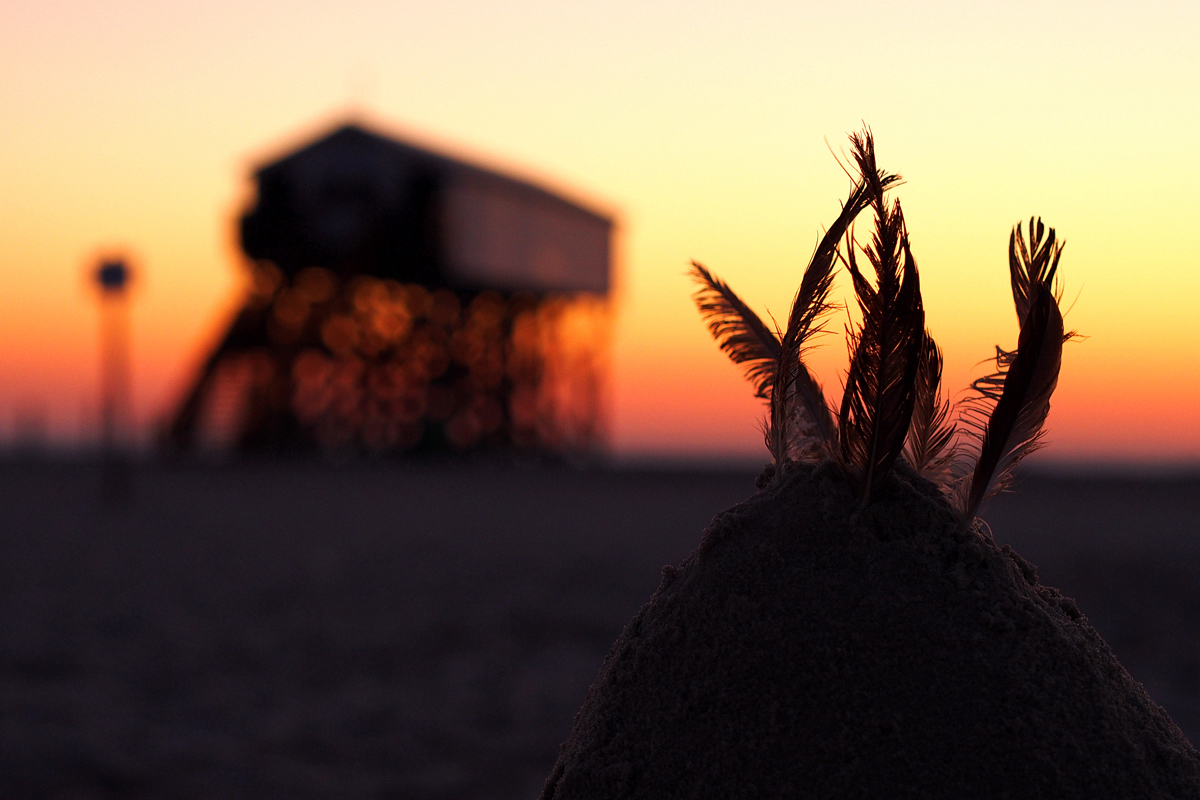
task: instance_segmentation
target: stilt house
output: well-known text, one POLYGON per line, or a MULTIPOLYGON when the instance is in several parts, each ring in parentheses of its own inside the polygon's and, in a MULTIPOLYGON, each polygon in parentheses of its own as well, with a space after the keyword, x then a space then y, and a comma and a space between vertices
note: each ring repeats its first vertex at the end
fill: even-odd
POLYGON ((554 453, 592 449, 599 433, 599 394, 606 341, 612 220, 535 185, 425 150, 355 125, 345 125, 253 173, 258 195, 240 220, 240 240, 251 276, 249 294, 205 359, 168 426, 165 440, 175 450, 220 446, 246 450, 470 451, 513 448, 554 453))

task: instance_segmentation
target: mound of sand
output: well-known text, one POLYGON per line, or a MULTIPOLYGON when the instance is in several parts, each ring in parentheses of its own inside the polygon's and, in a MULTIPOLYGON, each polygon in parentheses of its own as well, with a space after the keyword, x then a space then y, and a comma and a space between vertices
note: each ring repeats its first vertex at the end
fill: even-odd
POLYGON ((1059 798, 1200 797, 1200 756, 1168 716, 1126 672, 1070 599, 1037 583, 1035 569, 1008 548, 998 549, 988 536, 961 531, 934 487, 915 477, 898 477, 883 496, 862 511, 833 466, 795 468, 782 483, 719 515, 705 532, 699 548, 677 569, 665 568, 660 588, 620 635, 583 705, 543 793, 543 799, 838 797, 1059 798))

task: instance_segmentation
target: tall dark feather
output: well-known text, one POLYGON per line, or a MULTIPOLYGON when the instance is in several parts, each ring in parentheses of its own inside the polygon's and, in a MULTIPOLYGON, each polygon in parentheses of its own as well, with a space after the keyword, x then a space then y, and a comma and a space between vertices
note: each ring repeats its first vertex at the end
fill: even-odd
POLYGON ((811 336, 823 330, 821 320, 832 308, 828 300, 840 243, 857 216, 870 205, 875 193, 898 184, 900 176, 874 170, 869 178, 864 175, 846 200, 838 217, 818 242, 787 316, 787 327, 780 343, 780 370, 776 375, 776 389, 773 394, 768 441, 769 449, 793 461, 815 461, 834 456, 838 447, 838 427, 821 386, 804 364, 804 349, 811 336))
POLYGON ((863 250, 875 271, 877 284, 874 288, 858 268, 851 248, 846 259, 862 314, 861 329, 851 336, 852 355, 840 412, 840 457, 844 466, 859 480, 865 505, 890 473, 904 445, 913 411, 915 397, 914 388, 924 340, 924 314, 916 262, 912 255, 899 202, 887 205, 875 160, 874 145, 870 130, 851 137, 856 160, 877 221, 871 244, 863 250))
POLYGON ((1021 330, 1016 353, 997 350, 997 372, 973 384, 981 404, 974 407, 974 419, 979 439, 979 455, 969 479, 962 482, 955 498, 957 509, 964 523, 969 524, 974 519, 981 503, 1004 489, 1011 481, 1014 469, 1021 460, 1040 446, 1044 423, 1050 409, 1050 398, 1057 384, 1064 338, 1063 319, 1049 282, 1039 281, 1032 286, 1029 306, 1021 330), (984 422, 984 409, 992 402, 996 403, 984 422))
POLYGON ((942 352, 926 329, 914 390, 914 405, 911 424, 903 453, 908 463, 918 474, 940 486, 948 482, 955 453, 952 443, 955 431, 955 424, 949 421, 949 402, 942 396, 940 384, 943 365, 942 352))
MULTIPOLYGON (((838 217, 820 240, 809 262, 791 307, 786 328, 780 344, 780 366, 772 393, 768 445, 780 466, 784 460, 803 461, 820 460, 835 455, 838 439, 838 427, 820 386, 802 360, 809 339, 823 329, 821 320, 831 309, 828 299, 840 242, 859 213, 871 204, 872 187, 864 178, 855 186, 838 217)), ((874 185, 883 188, 891 187, 900 180, 899 176, 876 171, 873 175, 874 185)))
POLYGON ((837 219, 820 241, 806 269, 790 310, 787 327, 781 341, 779 364, 770 411, 770 448, 779 464, 788 459, 800 461, 827 455, 837 436, 837 429, 822 389, 803 362, 803 352, 810 337, 821 330, 820 318, 829 311, 828 295, 832 286, 834 265, 839 241, 853 220, 864 207, 864 193, 861 185, 855 187, 837 219))
POLYGON ((954 502, 966 525, 973 520, 981 503, 1010 486, 1018 462, 1039 448, 1051 395, 1057 383, 1062 344, 1076 334, 1065 331, 1058 303, 1062 294, 1055 284, 1063 243, 1057 240, 1053 227, 1047 230, 1039 218, 1030 218, 1028 245, 1019 223, 1010 235, 1009 264, 1015 309, 1021 326, 1017 351, 996 348, 995 371, 971 384, 975 395, 964 401, 960 418, 971 437, 976 441, 977 455, 973 465, 960 463, 957 483, 952 493, 954 502))
POLYGON ((870 288, 853 260, 849 261, 863 316, 862 327, 851 338, 853 351, 840 413, 841 461, 860 482, 863 504, 867 503, 890 473, 905 443, 913 411, 915 398, 914 388, 924 337, 924 316, 915 261, 905 245, 903 282, 880 279, 879 289, 864 291, 862 287, 870 288))
POLYGON ((698 263, 692 262, 692 277, 701 285, 694 297, 701 315, 719 346, 734 363, 743 365, 748 379, 754 384, 757 397, 770 400, 780 352, 779 336, 767 327, 753 310, 748 307, 733 291, 730 287, 698 263))

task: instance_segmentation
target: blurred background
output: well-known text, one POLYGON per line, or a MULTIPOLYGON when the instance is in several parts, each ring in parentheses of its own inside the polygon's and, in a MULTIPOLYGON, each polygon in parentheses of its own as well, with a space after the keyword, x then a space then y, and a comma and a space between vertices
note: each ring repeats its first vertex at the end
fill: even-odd
MULTIPOLYGON (((668 453, 759 458, 758 408, 735 369, 716 354, 691 304, 687 265, 695 258, 730 282, 756 308, 784 315, 805 261, 851 185, 832 153, 844 154, 847 133, 871 124, 882 164, 909 181, 900 191, 922 274, 930 327, 946 350, 948 387, 963 387, 995 345, 1016 342, 1005 269, 1007 236, 1016 222, 1040 214, 1068 243, 1062 266, 1070 324, 1091 338, 1068 349, 1051 421, 1053 459, 1150 462, 1195 460, 1200 425, 1191 401, 1200 385, 1197 315, 1200 247, 1192 230, 1200 72, 1191 42, 1199 13, 1189 4, 986 3, 967 9, 932 2, 894 9, 886 4, 592 4, 352 4, 14 2, 5 4, 2 46, 0 258, 0 415, 11 439, 26 435, 70 446, 96 436, 98 411, 97 309, 86 274, 96 256, 125 253, 139 267, 131 326, 134 419, 143 440, 178 401, 221 326, 242 300, 248 279, 235 222, 253 200, 252 171, 350 118, 370 121, 405 139, 561 190, 615 219, 613 309, 608 447, 619 456, 668 453)), ((847 358, 836 336, 813 354, 819 372, 834 390, 847 358)))
MULTIPOLYGON (((763 315, 785 316, 803 266, 849 190, 847 133, 871 126, 882 168, 898 173, 930 327, 946 354, 945 386, 955 398, 1017 334, 1005 259, 1011 227, 1038 214, 1067 242, 1061 265, 1068 325, 1088 338, 1067 344, 1045 448, 1019 492, 984 508, 999 542, 1010 542, 1080 604, 1129 669, 1194 737, 1200 735, 1200 596, 1194 591, 1200 372, 1200 251, 1191 181, 1200 170, 1200 11, 1191 3, 944 3, 648 3, 106 2, 8 0, 0 33, 0 432, 2 757, 6 796, 117 797, 185 796, 534 797, 608 644, 657 583, 659 567, 682 561, 713 514, 750 494, 762 462, 761 403, 712 341, 692 303, 689 261, 703 262, 763 315), (394 245, 337 227, 345 208, 367 208, 429 252, 396 261, 394 245), (328 222, 330 234, 298 250, 280 246, 328 222), (374 387, 345 406, 346 383, 374 387)), ((839 314, 808 359, 835 399, 847 361, 839 314)))

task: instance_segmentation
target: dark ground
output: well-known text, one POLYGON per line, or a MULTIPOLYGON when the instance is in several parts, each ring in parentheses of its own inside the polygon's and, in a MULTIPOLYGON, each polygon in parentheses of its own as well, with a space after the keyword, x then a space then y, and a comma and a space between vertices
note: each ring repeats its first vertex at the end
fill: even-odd
MULTIPOLYGON (((589 471, 459 465, 326 467, 315 465, 180 466, 138 470, 129 504, 103 504, 99 472, 90 466, 9 462, 0 466, 0 798, 536 798, 587 688, 620 629, 657 587, 662 565, 682 562, 713 515, 753 493, 754 472, 589 471)), ((1200 735, 1200 480, 1043 479, 1033 478, 984 509, 998 543, 1009 543, 1039 567, 1040 579, 1072 596, 1129 670, 1195 742, 1200 735)))

